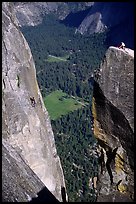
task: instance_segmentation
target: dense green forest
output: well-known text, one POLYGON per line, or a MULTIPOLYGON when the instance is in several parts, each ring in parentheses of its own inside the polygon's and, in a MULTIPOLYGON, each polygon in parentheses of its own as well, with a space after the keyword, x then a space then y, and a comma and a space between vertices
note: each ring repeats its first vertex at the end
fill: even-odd
POLYGON ((47 96, 57 90, 61 90, 65 93, 69 95, 69 97, 79 97, 88 105, 80 107, 76 110, 71 111, 64 115, 55 119, 51 118, 51 121, 56 143, 57 151, 61 160, 65 178, 69 201, 77 201, 81 202, 86 201, 94 202, 96 198, 96 194, 94 190, 89 187, 89 178, 97 175, 98 169, 98 159, 94 152, 97 142, 94 136, 91 128, 92 128, 93 119, 91 109, 93 85, 93 74, 94 70, 99 68, 101 60, 103 59, 106 49, 105 41, 106 39, 106 33, 96 34, 89 36, 84 36, 78 33, 75 33, 75 28, 66 27, 66 26, 58 21, 55 15, 51 14, 44 17, 42 24, 32 27, 22 27, 21 29, 31 49, 34 60, 35 61, 37 77, 44 101, 49 103, 47 96))
POLYGON ((106 50, 106 47, 104 43, 106 38, 106 33, 96 34, 89 36, 83 36, 77 32, 75 35, 75 29, 73 28, 67 27, 58 21, 54 15, 51 14, 46 16, 43 20, 42 24, 34 27, 24 27, 21 29, 25 36, 28 42, 32 52, 36 66, 38 82, 43 96, 45 96, 49 93, 55 90, 60 89, 67 93, 71 95, 78 96, 88 100, 90 95, 92 91, 92 77, 93 70, 99 67, 100 62, 104 55, 106 50), (51 63, 48 59, 49 55, 60 57, 69 56, 66 61, 53 62, 51 63))
POLYGON ((79 109, 64 116, 52 122, 52 126, 55 134, 56 135, 55 139, 58 151, 62 164, 64 170, 64 174, 66 179, 66 183, 68 194, 70 201, 81 201, 79 202, 88 201, 95 201, 95 197, 94 190, 89 188, 89 178, 97 175, 98 169, 98 158, 94 156, 94 152, 92 152, 93 148, 95 149, 94 145, 96 144, 96 140, 91 131, 91 126, 92 122, 91 111, 89 107, 79 109))

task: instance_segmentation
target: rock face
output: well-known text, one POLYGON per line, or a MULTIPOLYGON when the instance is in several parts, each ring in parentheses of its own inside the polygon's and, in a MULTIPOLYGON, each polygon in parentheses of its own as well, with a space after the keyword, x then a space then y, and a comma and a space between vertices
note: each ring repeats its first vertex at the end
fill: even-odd
POLYGON ((100 77, 99 84, 102 90, 105 97, 115 106, 121 111, 128 121, 131 128, 134 132, 134 51, 130 49, 126 48, 124 50, 113 47, 110 47, 108 51, 105 56, 105 58, 102 65, 101 64, 100 73, 100 77))
POLYGON ((19 21, 19 25, 22 26, 34 26, 39 24, 42 23, 43 16, 47 13, 54 12, 56 11, 59 5, 55 2, 18 2, 14 4, 16 5, 15 6, 16 16, 19 21))
POLYGON ((3 139, 2 152, 2 173, 4 181, 3 180, 2 191, 2 201, 5 202, 20 202, 25 201, 23 202, 36 201, 40 201, 59 202, 55 197, 45 186, 38 177, 29 167, 24 161, 14 148, 10 145, 4 140, 3 139))
POLYGON ((123 41, 125 42, 127 46, 133 49, 134 47, 134 6, 133 2, 95 2, 92 7, 92 8, 88 14, 82 22, 78 29, 79 32, 83 34, 87 33, 89 34, 102 32, 108 29, 110 30, 109 34, 108 35, 108 43, 111 45, 116 45, 123 41))
POLYGON ((2 128, 3 140, 2 138, 3 146, 3 175, 2 173, 3 188, 7 187, 6 194, 3 194, 3 200, 8 202, 13 201, 26 201, 28 197, 32 197, 36 192, 40 192, 41 188, 45 186, 59 201, 62 201, 61 188, 65 186, 63 172, 59 158, 56 151, 55 142, 48 113, 44 105, 40 91, 37 83, 35 67, 30 49, 23 35, 20 31, 14 13, 11 3, 7 3, 3 2, 2 5, 2 83, 2 128), (30 97, 34 97, 36 104, 34 108, 31 103, 30 97), (19 186, 21 181, 15 177, 19 174, 23 181, 22 180, 23 185, 19 186), (10 182, 11 175, 7 176, 10 171, 13 173, 12 182, 10 182), (11 188, 13 183, 15 188, 11 188), (30 181, 28 184, 28 177, 30 181), (22 187, 24 184, 25 188, 22 187))
POLYGON ((110 45, 114 45, 114 46, 119 44, 123 41, 130 48, 134 49, 134 6, 133 2, 14 2, 15 9, 17 18, 20 26, 33 26, 37 25, 41 23, 46 14, 53 13, 57 15, 60 20, 66 25, 74 27, 77 27, 77 31, 83 34, 90 34, 103 32, 108 30, 107 39, 107 43, 110 47, 110 45), (82 10, 84 12, 78 12, 82 10))
POLYGON ((39 24, 42 23, 42 20, 45 15, 51 13, 55 13, 58 17, 61 20, 65 19, 71 12, 82 10, 89 7, 94 3, 92 1, 91 3, 85 2, 15 2, 15 9, 17 18, 20 26, 34 26, 39 24))
POLYGON ((95 77, 94 90, 93 108, 94 124, 94 133, 98 140, 99 147, 98 151, 100 156, 100 167, 98 187, 98 202, 104 201, 113 202, 119 201, 122 202, 128 201, 132 201, 134 190, 134 51, 127 48, 124 50, 113 47, 110 47, 107 51, 105 57, 102 62, 100 68, 95 77))

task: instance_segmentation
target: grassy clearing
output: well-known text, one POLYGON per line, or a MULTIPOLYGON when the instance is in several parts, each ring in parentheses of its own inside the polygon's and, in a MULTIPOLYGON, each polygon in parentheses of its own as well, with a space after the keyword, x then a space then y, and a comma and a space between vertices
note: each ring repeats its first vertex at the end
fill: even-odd
POLYGON ((68 55, 61 57, 57 57, 52 55, 48 55, 48 58, 44 61, 53 62, 58 62, 62 61, 66 62, 69 56, 70 55, 68 55))
POLYGON ((61 91, 62 90, 58 90, 56 91, 55 91, 50 94, 44 98, 44 102, 47 109, 49 113, 51 119, 54 120, 62 116, 63 115, 65 115, 72 111, 76 110, 86 105, 82 102, 82 103, 71 97, 67 94, 61 91))

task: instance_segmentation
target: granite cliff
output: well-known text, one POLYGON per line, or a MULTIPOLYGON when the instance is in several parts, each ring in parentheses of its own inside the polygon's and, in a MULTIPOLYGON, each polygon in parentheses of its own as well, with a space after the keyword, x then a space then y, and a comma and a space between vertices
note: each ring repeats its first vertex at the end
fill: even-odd
POLYGON ((65 189, 65 184, 62 167, 56 150, 54 137, 48 113, 44 105, 40 91, 37 83, 35 67, 32 55, 29 47, 23 35, 19 30, 17 20, 14 14, 14 6, 10 3, 3 2, 2 5, 2 143, 3 147, 2 154, 2 194, 3 201, 14 202, 29 201, 38 196, 37 193, 41 191, 44 195, 45 200, 41 198, 42 201, 50 201, 50 197, 54 201, 62 201, 62 189, 65 189), (31 103, 30 97, 34 97, 36 104, 34 108, 31 103))
POLYGON ((121 202, 132 201, 134 193, 134 51, 125 47, 125 50, 114 47, 109 47, 101 64, 100 69, 96 71, 95 76, 94 91, 94 95, 92 107, 94 119, 94 133, 98 140, 99 147, 98 149, 100 162, 98 180, 98 197, 97 201, 99 202, 103 201, 112 202, 120 201, 121 202))
POLYGON ((39 24, 42 23, 42 20, 46 14, 52 13, 56 14, 59 19, 61 20, 65 19, 68 15, 81 10, 84 10, 92 5, 92 3, 86 2, 15 2, 14 4, 17 18, 19 21, 19 25, 22 26, 34 26, 39 24))
POLYGON ((55 12, 57 9, 59 5, 54 2, 22 2, 16 2, 14 5, 15 10, 17 19, 19 20, 19 25, 22 26, 33 26, 37 25, 41 23, 44 15, 49 13, 51 12, 55 12))

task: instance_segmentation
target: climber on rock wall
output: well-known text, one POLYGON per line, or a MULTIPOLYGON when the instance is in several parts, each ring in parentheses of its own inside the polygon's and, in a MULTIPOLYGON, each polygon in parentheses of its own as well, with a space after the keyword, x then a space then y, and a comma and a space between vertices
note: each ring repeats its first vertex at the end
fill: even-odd
POLYGON ((34 97, 30 97, 32 107, 35 107, 36 103, 34 97))

